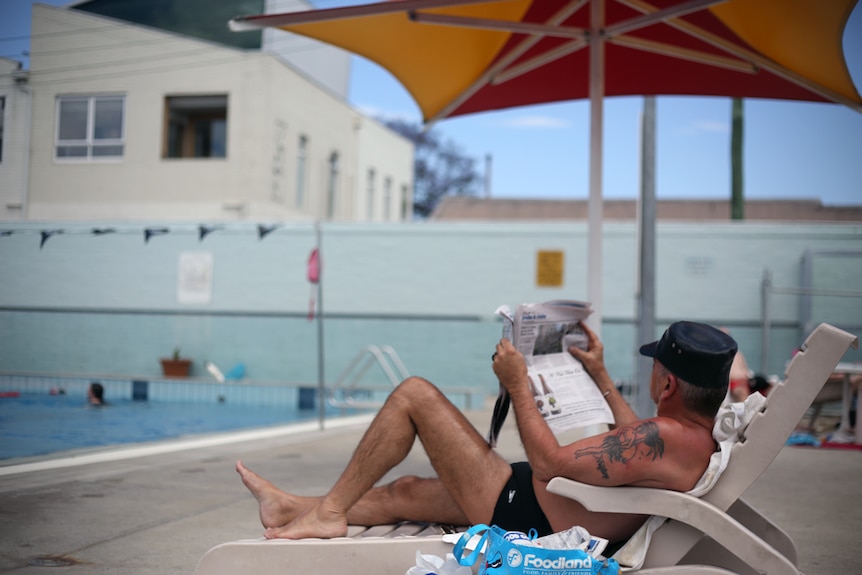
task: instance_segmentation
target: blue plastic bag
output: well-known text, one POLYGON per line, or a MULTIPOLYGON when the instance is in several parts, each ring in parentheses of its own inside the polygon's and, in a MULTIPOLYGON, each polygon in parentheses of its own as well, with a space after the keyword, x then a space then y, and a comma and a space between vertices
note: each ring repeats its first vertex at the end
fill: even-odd
POLYGON ((455 545, 453 554, 460 564, 473 566, 484 547, 484 560, 479 569, 479 575, 619 575, 619 564, 613 559, 600 560, 579 549, 547 549, 526 544, 522 541, 512 541, 506 538, 506 531, 497 526, 478 524, 470 528, 455 545), (464 552, 469 541, 476 535, 480 535, 480 540, 475 549, 465 557, 464 552))

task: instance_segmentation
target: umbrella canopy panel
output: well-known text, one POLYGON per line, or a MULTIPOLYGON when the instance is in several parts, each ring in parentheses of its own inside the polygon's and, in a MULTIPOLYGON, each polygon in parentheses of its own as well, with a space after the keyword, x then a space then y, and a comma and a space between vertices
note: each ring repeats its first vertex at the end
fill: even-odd
MULTIPOLYGON (((363 6, 241 18, 232 22, 235 30, 273 26, 328 42, 375 61, 395 75, 416 101, 426 122, 453 116, 534 104, 587 98, 589 94, 589 63, 590 11, 585 0, 513 0, 490 2, 396 0, 363 6)), ((846 68, 841 41, 845 24, 857 0, 687 0, 607 0, 605 7, 605 26, 598 32, 605 40, 604 95, 695 95, 839 102, 862 110, 862 101, 846 68)))

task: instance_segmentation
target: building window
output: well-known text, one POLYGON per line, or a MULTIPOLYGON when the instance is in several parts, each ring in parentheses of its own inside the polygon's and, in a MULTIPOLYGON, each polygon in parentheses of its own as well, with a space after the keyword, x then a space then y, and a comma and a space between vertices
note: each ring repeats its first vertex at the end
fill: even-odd
POLYGON ((410 204, 409 189, 407 185, 402 185, 401 192, 401 217, 402 221, 407 221, 409 217, 410 204))
POLYGON ((3 159, 4 128, 5 120, 5 97, 0 95, 0 163, 2 163, 3 159))
POLYGON ((288 128, 287 123, 280 119, 276 119, 274 123, 273 151, 272 164, 271 198, 273 202, 283 204, 285 203, 285 192, 284 188, 286 155, 286 150, 285 141, 287 137, 288 128))
POLYGON ((225 158, 227 146, 227 95, 202 95, 200 96, 170 96, 165 98, 165 140, 163 158, 225 158))
POLYGON ((337 183, 339 171, 339 156, 337 152, 332 152, 329 159, 329 169, 327 185, 327 218, 332 219, 335 213, 335 206, 337 187, 337 183))
POLYGON ((375 175, 375 171, 373 168, 368 170, 367 183, 367 201, 366 218, 369 222, 374 220, 374 199, 375 175))
POLYGON ((308 150, 308 137, 300 134, 298 144, 296 194, 296 207, 300 208, 304 207, 305 197, 306 181, 308 150))
POLYGON ((383 198, 383 217, 384 221, 390 220, 391 200, 392 185, 392 181, 391 177, 386 177, 384 181, 383 198))
POLYGON ((124 120, 125 96, 112 95, 108 96, 60 96, 57 101, 58 117, 56 148, 56 159, 79 159, 90 160, 104 158, 121 158, 124 153, 124 120))

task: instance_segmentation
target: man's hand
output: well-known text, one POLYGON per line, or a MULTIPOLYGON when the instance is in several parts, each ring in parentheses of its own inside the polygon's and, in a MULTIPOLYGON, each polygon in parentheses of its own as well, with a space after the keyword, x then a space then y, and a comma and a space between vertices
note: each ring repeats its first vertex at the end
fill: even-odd
POLYGON ((585 369, 594 380, 598 381, 599 377, 606 372, 603 356, 603 344, 595 333, 582 321, 578 323, 588 338, 588 349, 585 351, 573 346, 568 349, 569 353, 583 365, 585 369))
POLYGON ((508 390, 510 394, 516 389, 525 385, 528 379, 526 363, 522 354, 518 352, 508 339, 502 338, 496 347, 496 351, 493 356, 493 369, 500 383, 508 390))

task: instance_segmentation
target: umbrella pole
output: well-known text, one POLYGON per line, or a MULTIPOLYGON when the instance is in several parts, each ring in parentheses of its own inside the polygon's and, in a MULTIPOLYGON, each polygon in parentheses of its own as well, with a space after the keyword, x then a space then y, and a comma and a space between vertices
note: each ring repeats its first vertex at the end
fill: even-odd
POLYGON ((588 204, 588 299, 592 304, 594 312, 590 317, 589 326, 601 337, 602 311, 602 208, 602 177, 604 66, 604 40, 601 34, 604 24, 604 0, 591 0, 591 29, 589 34, 590 56, 590 186, 588 204))
MULTIPOLYGON (((603 27, 604 15, 604 0, 591 0, 591 29, 589 33, 590 65, 590 162, 589 174, 590 184, 588 203, 587 287, 588 299, 591 303, 594 311, 588 319, 588 323, 594 332, 601 338, 602 312, 602 172, 604 68, 604 41, 600 34, 603 27)), ((605 430, 604 426, 593 425, 584 429, 585 435, 593 435, 605 430)))
POLYGON ((652 369, 652 361, 638 353, 638 345, 655 340, 655 252, 656 230, 655 147, 656 96, 645 96, 641 132, 641 174, 639 210, 639 254, 637 302, 637 338, 633 352, 635 356, 635 410, 640 418, 652 417, 656 412, 649 393, 649 385, 652 369))

